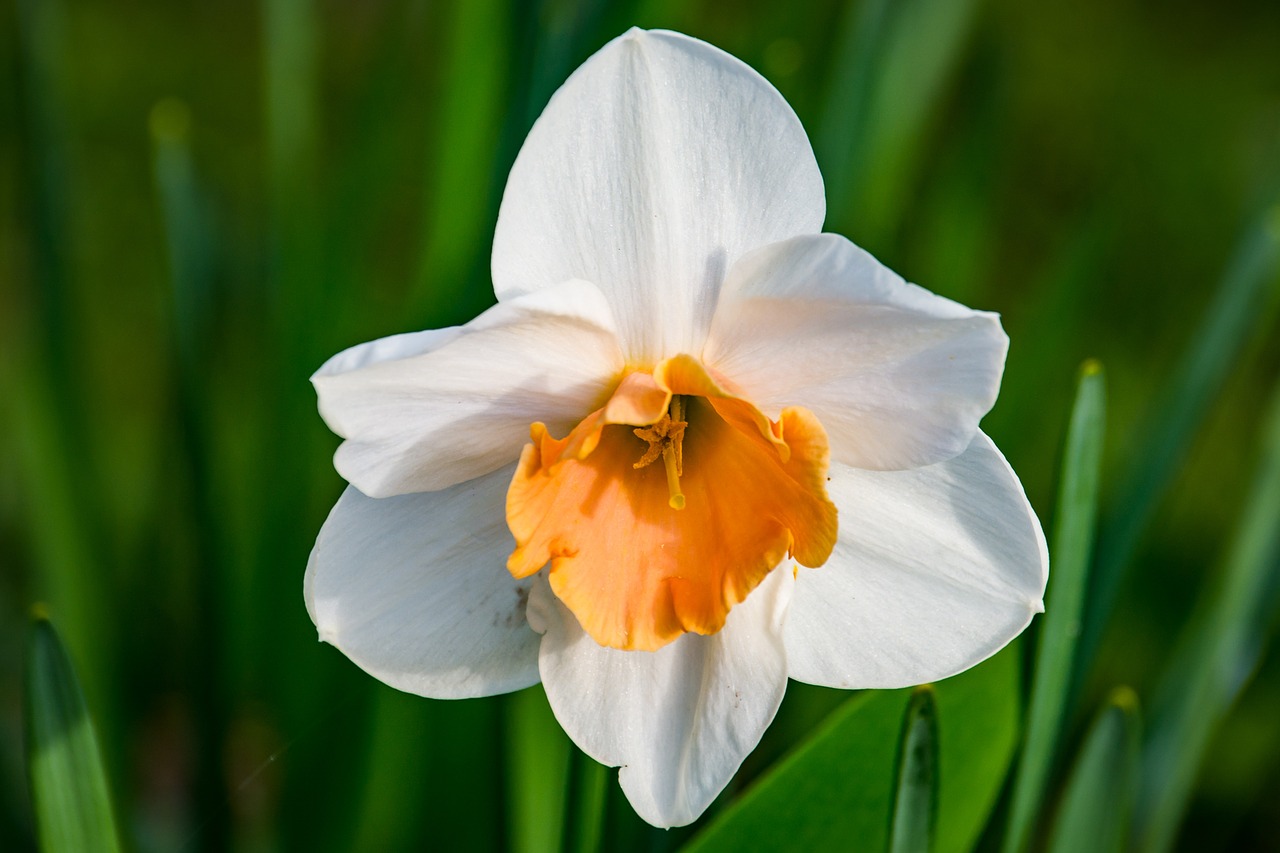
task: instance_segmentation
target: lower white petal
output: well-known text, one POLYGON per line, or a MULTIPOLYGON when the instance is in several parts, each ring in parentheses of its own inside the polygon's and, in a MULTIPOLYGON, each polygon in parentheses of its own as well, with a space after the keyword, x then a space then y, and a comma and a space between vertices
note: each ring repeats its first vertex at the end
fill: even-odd
POLYGON ((1041 605, 1049 564, 1043 531, 1017 478, 991 440, 980 432, 966 452, 946 462, 911 471, 873 472, 832 464, 828 490, 840 513, 840 536, 831 559, 817 570, 800 569, 785 630, 789 675, 799 681, 840 688, 894 688, 937 680, 961 672, 995 653, 1023 630, 1041 605))
POLYGON ((543 683, 557 719, 582 750, 604 765, 620 765, 619 782, 636 812, 649 823, 662 827, 685 825, 696 819, 725 787, 772 720, 785 692, 787 666, 780 634, 794 577, 786 565, 773 572, 746 600, 731 611, 724 629, 711 636, 686 635, 656 652, 624 651, 597 646, 545 584, 533 588, 529 608, 530 625, 545 632, 539 660, 543 683))
POLYGON ((504 500, 513 471, 511 467, 439 492, 373 499, 348 486, 321 529, 307 569, 304 588, 307 607, 323 641, 333 644, 364 670, 397 689, 433 698, 464 698, 509 692, 537 683, 538 636, 528 626, 524 610, 532 580, 515 581, 504 565, 514 545, 505 524, 504 500))
POLYGON ((338 473, 366 494, 378 497, 437 490, 486 474, 518 457, 533 421, 546 422, 557 435, 567 431, 598 405, 624 365, 609 307, 595 285, 573 280, 493 307, 464 327, 397 336, 354 348, 334 357, 313 376, 322 415, 332 430, 346 439, 334 457, 338 473))
POLYGON ((1008 342, 996 315, 972 310, 909 284, 842 236, 825 234, 793 238, 761 248, 735 265, 725 283, 704 357, 747 398, 770 414, 790 405, 804 406, 816 414, 828 433, 833 460, 864 469, 899 470, 933 464, 963 452, 997 397, 1008 342))

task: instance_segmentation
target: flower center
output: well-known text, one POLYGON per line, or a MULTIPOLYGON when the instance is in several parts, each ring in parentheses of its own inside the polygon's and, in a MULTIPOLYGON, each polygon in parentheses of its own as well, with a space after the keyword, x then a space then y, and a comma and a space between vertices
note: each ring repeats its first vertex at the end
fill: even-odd
POLYGON ((679 478, 683 473, 682 447, 684 432, 688 425, 684 418, 684 401, 677 395, 672 397, 669 410, 663 414, 659 421, 649 426, 633 429, 634 435, 648 442, 649 446, 641 458, 633 464, 633 469, 642 469, 662 457, 669 491, 669 504, 672 509, 681 510, 685 505, 685 497, 680 489, 679 478))
POLYGON ((710 634, 722 628, 729 609, 741 601, 789 555, 804 566, 818 567, 828 559, 836 539, 836 512, 825 491, 828 457, 827 435, 815 417, 803 408, 787 408, 773 422, 747 401, 728 392, 697 360, 683 354, 623 378, 604 407, 588 415, 563 440, 552 437, 542 423, 535 423, 507 495, 507 522, 517 544, 507 564, 514 577, 528 577, 550 563, 549 580, 553 591, 599 644, 621 649, 656 650, 687 632, 710 634), (648 444, 637 459, 636 437, 648 444))

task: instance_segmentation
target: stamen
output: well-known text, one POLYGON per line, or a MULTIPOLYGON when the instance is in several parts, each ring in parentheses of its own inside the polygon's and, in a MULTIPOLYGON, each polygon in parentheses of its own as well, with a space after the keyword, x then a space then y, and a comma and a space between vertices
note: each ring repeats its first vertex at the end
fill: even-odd
POLYGON ((677 461, 677 453, 669 444, 663 451, 662 455, 670 494, 669 505, 672 509, 681 510, 685 508, 685 497, 680 489, 679 480, 679 473, 677 461))
POLYGON ((662 418, 651 426, 633 429, 633 434, 649 443, 649 447, 632 468, 639 469, 645 467, 662 457, 670 494, 669 507, 678 510, 685 508, 685 497, 680 488, 679 477, 683 475, 682 439, 687 423, 684 419, 684 404, 681 396, 673 396, 668 412, 663 414, 662 418))
POLYGON ((682 443, 683 434, 687 424, 684 414, 684 406, 683 397, 677 395, 672 398, 670 409, 670 417, 673 422, 673 426, 671 438, 671 444, 674 448, 676 470, 678 475, 683 475, 682 443))

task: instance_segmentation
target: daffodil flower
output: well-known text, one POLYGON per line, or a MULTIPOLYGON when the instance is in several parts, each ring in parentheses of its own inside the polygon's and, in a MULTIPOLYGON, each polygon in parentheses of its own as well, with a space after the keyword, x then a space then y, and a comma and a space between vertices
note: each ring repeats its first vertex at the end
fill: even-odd
POLYGON ((725 786, 775 715, 789 678, 838 688, 891 688, 946 678, 996 653, 1039 612, 1048 569, 1044 536, 1019 481, 978 423, 996 399, 1008 342, 998 320, 907 283, 845 238, 820 232, 826 210, 822 180, 805 132, 783 97, 747 65, 703 42, 676 33, 632 30, 607 45, 567 79, 535 124, 510 173, 494 239, 491 271, 498 304, 464 326, 388 337, 341 352, 313 376, 323 418, 343 439, 334 463, 349 485, 321 529, 305 576, 305 601, 321 636, 373 676, 401 690, 439 699, 494 695, 542 682, 559 723, 587 755, 620 769, 620 783, 639 816, 660 827, 691 823, 725 786))

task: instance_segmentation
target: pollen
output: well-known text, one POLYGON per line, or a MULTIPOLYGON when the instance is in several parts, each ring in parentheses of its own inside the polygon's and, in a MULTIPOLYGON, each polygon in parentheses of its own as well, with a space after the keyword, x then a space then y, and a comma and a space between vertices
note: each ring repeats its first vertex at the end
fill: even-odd
POLYGON ((672 509, 681 510, 685 508, 685 497, 680 488, 679 478, 683 475, 683 437, 688 424, 684 417, 684 402, 681 396, 676 395, 672 397, 669 409, 658 422, 646 427, 637 428, 633 430, 635 436, 647 442, 649 446, 639 460, 634 463, 633 469, 642 469, 656 461, 660 456, 663 460, 669 493, 669 505, 672 509))

